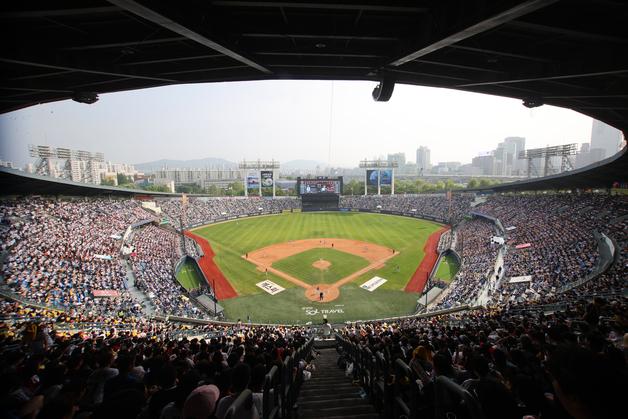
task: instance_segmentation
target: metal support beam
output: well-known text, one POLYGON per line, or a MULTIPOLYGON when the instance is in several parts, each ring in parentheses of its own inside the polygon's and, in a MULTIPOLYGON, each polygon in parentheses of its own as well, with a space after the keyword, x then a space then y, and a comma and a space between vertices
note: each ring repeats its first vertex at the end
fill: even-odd
POLYGON ((528 0, 496 15, 482 21, 474 24, 458 32, 436 41, 418 50, 400 58, 390 63, 389 65, 396 67, 454 44, 479 34, 483 33, 520 17, 528 14, 554 3, 559 0, 528 0))
POLYGON ((343 40, 372 41, 395 42, 399 41, 400 38, 388 36, 377 36, 353 34, 334 34, 332 35, 324 33, 316 34, 294 33, 289 33, 285 34, 281 33, 242 33, 241 36, 247 38, 273 38, 288 39, 286 38, 324 40, 324 39, 331 40, 343 40))
POLYGON ((221 54, 203 54, 205 55, 186 56, 182 56, 178 57, 144 60, 140 61, 128 62, 120 63, 120 66, 126 66, 145 65, 158 64, 166 62, 170 63, 173 62, 191 61, 208 59, 221 58, 225 56, 221 54))
POLYGON ((156 38, 133 41, 129 41, 109 43, 102 44, 84 45, 80 45, 60 48, 60 50, 67 51, 76 51, 98 49, 118 48, 131 47, 145 45, 161 44, 179 42, 186 41, 188 38, 180 36, 178 37, 156 38))
POLYGON ((465 70, 476 71, 480 72, 489 73, 504 74, 504 71, 467 65, 436 61, 419 59, 420 60, 415 60, 416 63, 423 64, 445 67, 460 69, 465 70))
POLYGON ((288 2, 244 1, 216 0, 210 2, 214 6, 241 7, 272 8, 318 9, 325 10, 354 10, 361 11, 384 12, 409 13, 420 13, 427 12, 429 8, 422 7, 382 5, 364 4, 348 4, 304 2, 288 2))
POLYGON ((555 61, 552 60, 535 56, 521 54, 504 51, 496 50, 492 48, 486 48, 474 47, 463 45, 449 45, 448 48, 469 52, 485 54, 489 56, 500 56, 530 61, 548 63, 552 63, 555 61))
POLYGON ((31 61, 18 60, 4 57, 0 57, 0 62, 11 64, 21 65, 35 67, 78 72, 102 75, 129 78, 149 80, 171 83, 178 83, 177 80, 159 77, 145 75, 129 74, 106 71, 84 68, 73 67, 43 63, 39 63, 31 61))
POLYGON ((92 7, 84 8, 64 9, 42 10, 12 11, 8 12, 0 13, 0 19, 21 19, 44 18, 62 17, 71 16, 80 16, 98 14, 119 12, 119 9, 113 6, 105 6, 101 7, 92 7))
POLYGON ((234 51, 209 39, 205 36, 143 5, 136 1, 130 0, 108 0, 109 2, 142 18, 152 22, 171 31, 218 52, 258 70, 266 74, 272 74, 272 71, 234 51))
POLYGON ((623 69, 617 70, 599 72, 583 73, 579 74, 563 75, 540 77, 525 78, 508 80, 490 81, 474 83, 463 84, 456 86, 456 88, 467 87, 482 86, 506 84, 523 83, 530 82, 547 81, 567 79, 577 78, 594 77, 624 74, 628 74, 628 69, 623 69))
POLYGON ((508 22, 509 27, 517 28, 529 31, 534 31, 554 34, 597 42, 605 42, 628 43, 628 38, 581 31, 557 26, 555 25, 550 26, 541 24, 521 21, 508 22))

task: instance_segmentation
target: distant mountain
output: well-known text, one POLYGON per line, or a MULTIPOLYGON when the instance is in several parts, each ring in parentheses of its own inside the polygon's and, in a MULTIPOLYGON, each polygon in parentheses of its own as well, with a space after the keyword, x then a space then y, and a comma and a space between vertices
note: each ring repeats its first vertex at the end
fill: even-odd
POLYGON ((300 171, 309 171, 313 172, 316 170, 317 166, 321 169, 325 168, 329 165, 323 162, 311 160, 305 160, 302 159, 298 160, 293 160, 285 162, 280 162, 282 172, 288 172, 297 170, 300 171))
POLYGON ((143 163, 134 164, 135 169, 141 172, 150 173, 165 167, 173 169, 175 168, 184 169, 222 168, 230 168, 237 167, 236 163, 224 159, 209 157, 210 158, 187 160, 177 160, 163 159, 155 161, 143 163))

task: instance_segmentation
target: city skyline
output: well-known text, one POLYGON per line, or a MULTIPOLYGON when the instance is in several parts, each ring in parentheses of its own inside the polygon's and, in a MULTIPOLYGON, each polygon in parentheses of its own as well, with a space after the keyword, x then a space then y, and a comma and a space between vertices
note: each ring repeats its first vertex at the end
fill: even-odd
POLYGON ((547 106, 528 110, 517 100, 444 89, 399 85, 390 103, 375 103, 368 96, 373 82, 274 81, 270 82, 221 83, 190 86, 177 86, 103 95, 101 101, 89 106, 67 101, 35 106, 0 116, 0 158, 21 166, 28 161, 26 150, 28 143, 105 152, 111 161, 134 164, 163 159, 223 158, 232 161, 256 158, 274 158, 281 161, 304 159, 319 161, 335 167, 355 167, 360 159, 402 152, 412 161, 418 147, 422 145, 431 149, 431 162, 448 161, 472 162, 473 157, 494 149, 495 144, 511 136, 525 137, 528 148, 559 144, 590 142, 591 118, 566 109, 547 106))

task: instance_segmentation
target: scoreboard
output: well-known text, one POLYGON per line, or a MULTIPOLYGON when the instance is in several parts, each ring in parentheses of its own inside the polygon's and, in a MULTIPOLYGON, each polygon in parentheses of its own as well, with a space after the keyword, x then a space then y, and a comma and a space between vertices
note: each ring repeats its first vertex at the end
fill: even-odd
POLYGON ((299 195, 331 194, 342 195, 342 177, 336 177, 332 178, 328 177, 304 178, 299 177, 297 180, 297 189, 299 195))

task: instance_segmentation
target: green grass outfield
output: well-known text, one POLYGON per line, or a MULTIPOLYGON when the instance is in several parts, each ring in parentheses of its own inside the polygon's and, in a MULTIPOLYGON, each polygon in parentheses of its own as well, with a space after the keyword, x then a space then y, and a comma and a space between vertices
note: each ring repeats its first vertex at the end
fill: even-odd
MULTIPOLYGON (((239 297, 221 301, 228 319, 246 318, 249 313, 252 321, 286 323, 321 322, 320 310, 328 310, 327 316, 332 322, 410 314, 415 308, 418 294, 406 293, 403 289, 423 258, 423 247, 428 236, 440 228, 439 224, 429 221, 405 217, 353 212, 330 212, 326 213, 286 213, 277 215, 247 218, 195 228, 195 233, 209 240, 216 255, 214 260, 239 294, 239 297), (287 289, 272 297, 254 284, 267 278, 265 273, 258 270, 256 266, 241 257, 246 253, 272 244, 310 238, 339 238, 359 240, 382 245, 397 250, 396 256, 388 260, 384 267, 367 273, 341 288, 340 298, 328 303, 314 303, 305 298, 304 289, 268 272, 268 279, 287 289), (359 285, 376 275, 389 280, 372 293, 362 289, 359 285), (306 307, 314 307, 320 313, 308 315, 315 311, 306 307)), ((305 261, 298 278, 304 279, 304 272, 312 266, 305 261)))
POLYGON ((176 277, 180 284, 187 290, 194 289, 199 287, 201 283, 201 279, 198 275, 192 263, 185 261, 176 277))
POLYGON ((440 260, 435 276, 436 278, 441 280, 449 284, 452 280, 456 274, 459 268, 458 261, 452 256, 448 255, 440 260))
POLYGON ((326 248, 315 248, 310 250, 291 256, 276 262, 272 266, 277 269, 289 274, 306 282, 312 285, 319 283, 333 283, 347 276, 356 271, 369 265, 369 262, 364 258, 340 251, 326 248), (328 269, 321 270, 311 265, 322 258, 331 263, 328 269))

